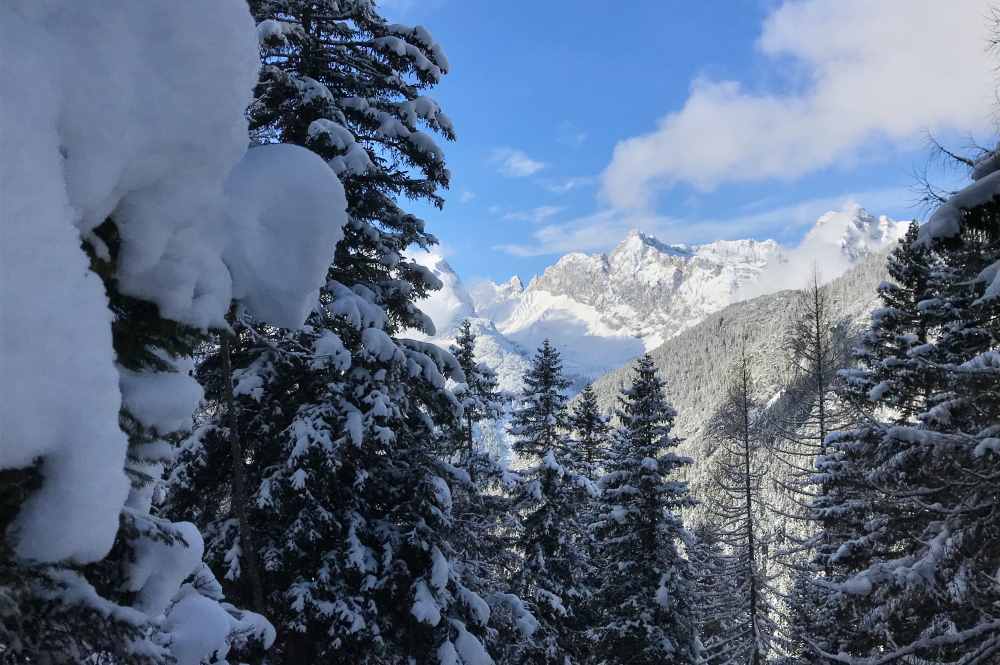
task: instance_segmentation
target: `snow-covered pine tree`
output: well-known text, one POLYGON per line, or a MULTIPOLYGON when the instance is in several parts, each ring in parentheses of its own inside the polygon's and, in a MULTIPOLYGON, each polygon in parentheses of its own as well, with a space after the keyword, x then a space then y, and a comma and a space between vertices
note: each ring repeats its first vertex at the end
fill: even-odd
POLYGON ((597 527, 600 562, 604 562, 596 602, 597 625, 591 627, 598 662, 661 665, 690 665, 700 658, 690 566, 677 548, 686 536, 678 511, 694 504, 685 482, 675 478, 678 470, 692 461, 673 452, 680 440, 671 432, 675 413, 665 399, 664 386, 649 355, 637 360, 632 385, 620 395, 618 415, 621 424, 614 433, 607 474, 602 479, 602 515, 597 527))
POLYGON ((510 471, 483 446, 480 424, 501 417, 505 399, 498 389, 495 373, 485 365, 476 361, 475 352, 476 336, 468 319, 460 327, 456 342, 450 349, 465 377, 464 385, 456 392, 463 406, 463 416, 456 431, 456 444, 448 452, 456 451, 460 468, 452 485, 455 544, 460 556, 467 585, 479 593, 490 606, 491 629, 486 636, 487 648, 501 662, 507 662, 522 653, 537 628, 537 622, 519 597, 507 591, 511 578, 520 567, 516 547, 519 522, 509 491, 520 481, 519 475, 510 471))
POLYGON ((581 609, 590 598, 587 549, 581 517, 589 499, 596 493, 596 488, 567 450, 567 398, 565 392, 571 383, 563 376, 559 352, 546 339, 538 350, 524 379, 524 387, 512 415, 510 431, 515 453, 532 465, 521 472, 522 478, 516 489, 515 504, 521 517, 521 532, 518 539, 518 548, 523 557, 516 579, 515 592, 527 602, 539 624, 531 643, 518 657, 518 662, 559 665, 576 662, 588 651, 582 640, 581 609))
POLYGON ((726 573, 736 584, 736 592, 726 599, 722 609, 731 632, 703 642, 710 662, 761 665, 767 660, 775 632, 772 580, 768 577, 767 544, 764 528, 764 507, 761 496, 762 485, 768 470, 766 463, 766 431, 763 420, 763 405, 756 401, 754 379, 745 345, 741 346, 733 366, 725 398, 719 410, 708 425, 709 435, 717 446, 712 458, 714 482, 705 507, 716 525, 719 540, 726 548, 729 557, 726 573))
POLYGON ((529 459, 541 459, 549 450, 562 452, 566 450, 565 434, 568 420, 566 391, 572 383, 562 374, 562 362, 558 351, 547 338, 537 350, 530 367, 524 378, 524 386, 512 414, 510 432, 515 439, 512 445, 515 453, 529 459))
MULTIPOLYGON (((201 561, 202 536, 188 522, 174 522, 161 516, 154 499, 161 489, 163 466, 174 455, 179 437, 191 428, 190 415, 201 392, 188 372, 194 347, 205 338, 205 333, 161 315, 155 303, 121 293, 117 279, 122 241, 113 217, 94 229, 85 246, 92 270, 102 279, 110 303, 112 341, 118 365, 122 403, 118 421, 129 442, 125 470, 132 487, 120 516, 118 534, 109 555, 90 565, 14 563, 6 543, 0 543, 0 585, 5 586, 0 604, 0 636, 4 645, 0 660, 14 662, 158 664, 177 662, 194 665, 191 660, 259 650, 275 639, 272 627, 261 617, 228 604, 217 580, 201 561), (206 626, 197 625, 207 619, 215 622, 206 626)), ((18 507, 39 480, 35 466, 26 470, 4 471, 0 525, 4 530, 18 507)))
MULTIPOLYGON (((1000 418, 1000 372, 995 354, 1000 340, 1000 307, 995 280, 1000 259, 1000 188, 996 187, 997 159, 990 154, 973 169, 974 183, 941 206, 922 229, 916 243, 933 253, 927 293, 917 306, 928 322, 927 343, 910 348, 908 356, 918 362, 920 381, 891 383, 889 390, 875 392, 876 402, 885 404, 889 422, 876 423, 868 438, 845 432, 844 440, 849 446, 872 438, 859 465, 879 498, 864 531, 845 540, 838 549, 854 557, 845 579, 837 590, 862 607, 867 623, 877 628, 877 642, 854 645, 855 663, 874 657, 935 663, 990 663, 1000 657, 1000 592, 994 575, 1000 564, 1000 522, 996 515, 996 478, 1000 477, 996 424, 1000 418), (901 421, 893 416, 899 404, 926 404, 915 420, 901 421)), ((832 502, 835 510, 846 501, 832 502)))
POLYGON ((912 223, 898 245, 889 255, 886 265, 891 279, 882 283, 877 291, 882 305, 873 311, 871 325, 864 333, 853 354, 860 367, 840 371, 844 384, 842 392, 853 402, 856 408, 867 411, 872 404, 878 404, 883 411, 892 410, 883 414, 896 422, 912 422, 917 414, 926 410, 928 396, 927 364, 910 355, 910 351, 926 344, 932 322, 930 313, 918 304, 929 300, 931 273, 935 268, 933 255, 927 247, 917 244, 918 224, 912 223))
POLYGON ((481 642, 490 613, 487 603, 464 582, 465 569, 455 555, 451 484, 468 476, 440 458, 462 409, 445 385, 445 374, 460 382, 461 372, 453 357, 431 345, 398 338, 405 328, 434 329, 414 303, 439 285, 431 273, 403 256, 406 248, 434 244, 422 221, 399 208, 398 196, 443 203, 437 190, 449 182, 442 151, 420 125, 452 139, 451 125, 434 101, 419 94, 448 70, 445 56, 426 30, 387 23, 367 0, 316 2, 263 0, 249 3, 257 22, 264 64, 250 116, 251 130, 259 141, 296 143, 319 153, 345 184, 349 218, 316 310, 304 331, 292 333, 262 326, 238 312, 230 345, 231 382, 225 379, 226 353, 210 353, 202 368, 218 388, 201 428, 188 442, 174 474, 174 512, 195 514, 211 537, 207 546, 212 564, 234 592, 253 598, 252 553, 231 509, 239 476, 245 477, 247 526, 260 563, 265 608, 283 636, 268 659, 276 663, 347 661, 354 663, 446 662, 491 662, 481 642), (193 506, 207 484, 232 500, 198 510, 193 506), (235 429, 240 448, 225 443, 235 429), (226 394, 231 383, 235 395, 228 408, 226 394))
MULTIPOLYGON (((611 427, 608 418, 601 413, 593 387, 589 384, 578 396, 567 419, 567 425, 569 433, 567 454, 571 458, 573 467, 579 469, 582 474, 596 482, 603 475, 609 452, 611 427)), ((597 521, 600 508, 599 489, 595 496, 587 497, 587 501, 577 509, 577 518, 581 526, 581 544, 590 563, 586 585, 592 594, 599 582, 599 558, 595 536, 592 526, 597 521)), ((591 626, 596 620, 593 601, 582 605, 577 609, 578 625, 591 626)))
POLYGON ((610 428, 609 421, 600 411, 596 394, 591 385, 587 385, 580 394, 574 407, 567 420, 567 426, 571 433, 570 452, 581 459, 590 478, 597 478, 606 461, 608 449, 610 428))
POLYGON ((470 322, 466 319, 460 327, 456 340, 449 350, 459 363, 465 377, 465 387, 460 396, 463 408, 463 416, 462 441, 466 456, 470 461, 477 450, 474 444, 474 428, 482 421, 499 418, 503 411, 503 400, 498 388, 498 383, 495 372, 485 365, 475 361, 475 335, 472 330, 470 322))

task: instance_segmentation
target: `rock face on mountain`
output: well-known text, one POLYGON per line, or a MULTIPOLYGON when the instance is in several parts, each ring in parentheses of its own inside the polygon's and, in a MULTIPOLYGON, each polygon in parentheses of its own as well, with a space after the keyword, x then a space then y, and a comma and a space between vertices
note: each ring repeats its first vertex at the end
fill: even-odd
MULTIPOLYGON (((527 293, 542 292, 570 298, 599 312, 599 318, 610 330, 643 339, 646 348, 652 348, 730 303, 741 285, 753 280, 767 264, 781 257, 781 248, 776 242, 747 240, 721 241, 703 245, 668 245, 634 230, 611 253, 598 255, 568 254, 530 283, 527 293)), ((501 322, 501 329, 511 327, 501 322)))

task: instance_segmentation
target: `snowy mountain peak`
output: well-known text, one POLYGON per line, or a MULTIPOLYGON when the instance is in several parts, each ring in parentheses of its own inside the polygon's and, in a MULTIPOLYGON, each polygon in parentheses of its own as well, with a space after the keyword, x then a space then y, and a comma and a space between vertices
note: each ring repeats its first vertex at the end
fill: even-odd
POLYGON ((692 253, 692 247, 684 244, 668 244, 661 241, 636 229, 631 229, 625 238, 609 255, 612 260, 616 257, 654 252, 674 256, 689 257, 692 253))
POLYGON ((473 300, 458 276, 442 255, 428 252, 416 252, 411 257, 417 264, 422 266, 441 283, 441 287, 419 303, 420 309, 433 321, 436 331, 440 334, 448 331, 460 324, 462 320, 476 316, 476 310, 473 300))
POLYGON ((803 240, 803 244, 824 243, 838 246, 845 257, 851 261, 855 261, 863 256, 887 246, 899 240, 905 233, 909 223, 893 221, 884 215, 876 217, 856 203, 848 203, 839 210, 828 212, 821 216, 803 240))

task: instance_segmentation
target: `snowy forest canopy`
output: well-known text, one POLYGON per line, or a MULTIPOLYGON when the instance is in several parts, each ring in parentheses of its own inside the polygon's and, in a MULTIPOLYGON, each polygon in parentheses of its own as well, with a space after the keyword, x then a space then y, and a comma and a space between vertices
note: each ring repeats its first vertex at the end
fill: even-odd
POLYGON ((989 150, 956 159, 969 168, 967 187, 940 195, 926 224, 915 225, 884 259, 887 280, 860 298, 878 300, 863 331, 845 325, 820 281, 795 295, 771 361, 786 364, 789 381, 764 402, 755 352, 738 329, 713 370, 719 406, 701 414, 699 448, 691 451, 677 434, 670 389, 651 353, 632 363, 611 396, 602 383, 571 398, 558 349, 546 341, 536 352, 517 395, 500 391, 494 372, 476 358, 475 333, 467 322, 449 350, 411 337, 435 331, 417 303, 442 284, 407 253, 438 241, 405 206, 419 200, 440 207, 451 177, 438 142, 457 138, 450 119, 428 93, 450 70, 444 50, 424 27, 389 23, 370 0, 63 1, 11 0, 0 9, 5 99, 1 104, 0 368, 7 386, 0 404, 0 663, 150 665, 349 663, 353 665, 813 665, 995 665, 1000 662, 1000 156, 989 150), (518 463, 498 458, 490 438, 502 428, 518 463))

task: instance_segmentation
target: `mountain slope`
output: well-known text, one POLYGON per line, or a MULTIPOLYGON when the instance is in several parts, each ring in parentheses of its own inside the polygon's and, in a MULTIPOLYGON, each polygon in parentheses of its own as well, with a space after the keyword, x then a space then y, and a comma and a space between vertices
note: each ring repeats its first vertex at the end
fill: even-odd
MULTIPOLYGON (((665 382, 668 398, 678 413, 676 423, 677 431, 685 440, 681 448, 696 459, 690 475, 696 487, 703 479, 702 471, 711 452, 711 446, 704 438, 702 428, 720 407, 731 362, 730 351, 745 339, 760 400, 773 404, 791 378, 786 356, 785 335, 794 319, 800 291, 788 290, 762 296, 730 305, 668 341, 650 353, 665 382)), ((823 287, 831 299, 834 320, 856 331, 867 325, 870 312, 877 304, 876 288, 887 277, 884 251, 864 258, 845 274, 823 287)), ((601 376, 593 385, 603 410, 611 410, 621 389, 630 379, 632 363, 601 376)))

